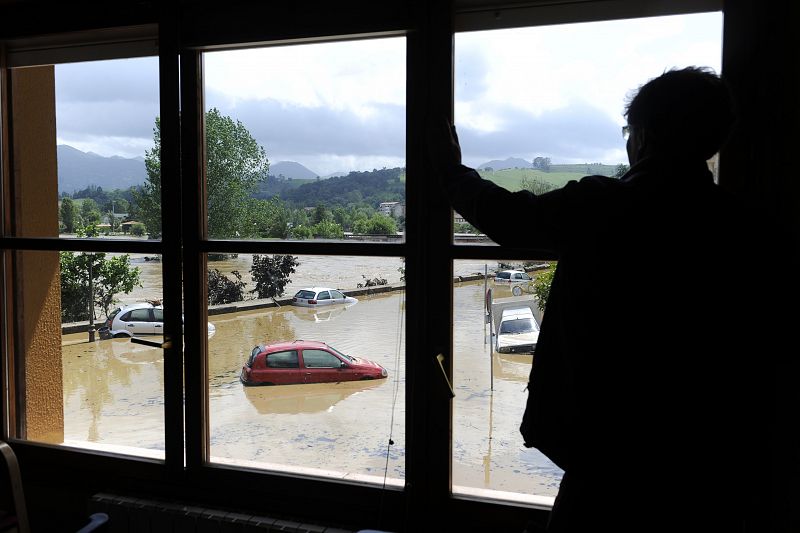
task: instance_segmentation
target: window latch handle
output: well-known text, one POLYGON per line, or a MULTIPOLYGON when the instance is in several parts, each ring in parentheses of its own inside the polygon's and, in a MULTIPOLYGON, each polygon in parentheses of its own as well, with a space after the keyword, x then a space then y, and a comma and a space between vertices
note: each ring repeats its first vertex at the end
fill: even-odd
POLYGON ((436 357, 437 362, 441 370, 443 378, 448 387, 451 398, 455 398, 455 394, 454 390, 443 365, 444 355, 440 353, 436 357))

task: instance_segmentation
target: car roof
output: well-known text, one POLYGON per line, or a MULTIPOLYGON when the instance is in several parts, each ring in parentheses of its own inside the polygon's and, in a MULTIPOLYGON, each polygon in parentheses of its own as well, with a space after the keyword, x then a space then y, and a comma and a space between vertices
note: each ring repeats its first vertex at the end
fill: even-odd
POLYGON ((502 272, 511 273, 525 273, 525 271, 524 270, 520 270, 513 269, 509 270, 503 270, 498 272, 498 273, 502 272))
POLYGON ((312 287, 305 287, 298 290, 298 292, 303 291, 312 291, 316 293, 324 291, 336 290, 340 290, 338 289, 333 288, 329 287, 325 287, 316 286, 312 287))
POLYGON ((516 308, 507 308, 502 311, 501 319, 503 318, 515 316, 523 316, 533 318, 532 310, 528 307, 520 307, 516 308))
POLYGON ((150 308, 161 308, 161 305, 154 305, 149 302, 139 302, 135 303, 122 305, 120 309, 122 312, 135 309, 150 308))
POLYGON ((258 345, 263 347, 260 352, 271 352, 292 349, 323 348, 327 348, 329 347, 327 343, 320 341, 310 341, 300 339, 293 341, 281 341, 264 345, 258 345))

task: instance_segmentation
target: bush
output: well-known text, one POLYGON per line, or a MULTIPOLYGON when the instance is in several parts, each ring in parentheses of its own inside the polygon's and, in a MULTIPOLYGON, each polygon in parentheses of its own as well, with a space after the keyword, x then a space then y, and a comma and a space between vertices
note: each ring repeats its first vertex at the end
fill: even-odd
POLYGON ((252 266, 250 272, 256 285, 255 289, 249 292, 257 294, 257 298, 274 298, 282 295, 286 284, 291 283, 289 275, 295 272, 295 268, 299 263, 296 257, 289 255, 275 255, 271 257, 267 256, 254 255, 252 266))
POLYGON ((556 264, 547 271, 541 273, 534 278, 534 293, 538 300, 538 306, 540 311, 544 312, 549 297, 550 289, 555 272, 556 264))
POLYGON ((145 225, 141 223, 136 223, 131 225, 130 231, 131 235, 135 236, 140 237, 145 235, 146 231, 145 225))
POLYGON ((242 277, 240 273, 234 270, 231 273, 236 280, 231 280, 217 269, 208 270, 208 305, 214 305, 225 304, 244 300, 244 282, 241 281, 242 277))

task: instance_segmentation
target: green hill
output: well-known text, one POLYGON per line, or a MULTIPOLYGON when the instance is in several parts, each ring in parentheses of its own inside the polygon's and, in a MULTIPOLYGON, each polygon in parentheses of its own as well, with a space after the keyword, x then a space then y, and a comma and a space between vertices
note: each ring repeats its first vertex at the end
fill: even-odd
POLYGON ((556 188, 564 186, 568 181, 580 179, 587 174, 574 172, 545 172, 533 169, 508 169, 496 171, 479 171, 479 174, 484 178, 494 182, 498 185, 511 191, 517 191, 522 189, 522 183, 524 177, 530 180, 536 180, 551 184, 556 188))
POLYGON ((582 176, 589 175, 596 175, 611 176, 615 173, 617 166, 598 163, 585 163, 581 164, 550 164, 550 172, 563 173, 578 173, 582 176))

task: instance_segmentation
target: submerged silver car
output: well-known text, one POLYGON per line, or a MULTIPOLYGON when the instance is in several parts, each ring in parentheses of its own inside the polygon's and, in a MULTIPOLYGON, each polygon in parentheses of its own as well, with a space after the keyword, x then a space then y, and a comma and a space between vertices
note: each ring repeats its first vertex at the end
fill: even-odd
MULTIPOLYGON (((141 302, 120 307, 111 312, 104 324, 99 330, 100 339, 153 335, 163 335, 163 306, 159 303, 141 302)), ((215 332, 215 326, 208 322, 208 334, 210 338, 215 332)))
POLYGON ((339 304, 351 305, 357 303, 358 299, 346 295, 339 290, 327 287, 308 287, 300 290, 293 296, 292 301, 293 305, 305 307, 315 307, 339 304))

